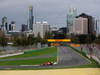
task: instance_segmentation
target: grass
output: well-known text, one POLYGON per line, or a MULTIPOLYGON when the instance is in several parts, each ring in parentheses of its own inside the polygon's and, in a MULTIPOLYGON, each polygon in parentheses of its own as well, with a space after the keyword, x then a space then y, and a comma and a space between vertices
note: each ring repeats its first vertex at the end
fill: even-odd
MULTIPOLYGON (((86 58, 93 63, 87 64, 87 65, 73 66, 73 67, 56 67, 56 68, 12 68, 10 70, 46 70, 46 69, 69 69, 69 68, 100 68, 99 64, 94 59, 90 59, 83 53, 72 47, 69 47, 71 48, 86 58)), ((37 65, 37 62, 38 64, 44 63, 48 61, 53 61, 53 62, 56 62, 57 61, 57 57, 55 56, 55 57, 50 57, 50 58, 42 58, 42 59, 29 60, 29 62, 31 62, 29 63, 30 64, 30 63, 33 64, 35 62, 36 63, 35 65, 37 65)), ((0 62, 0 66, 2 64, 2 65, 6 63, 10 64, 11 63, 13 65, 14 63, 13 64, 11 62, 14 62, 14 61, 0 62)), ((26 60, 24 62, 22 61, 22 63, 24 63, 25 66, 27 63, 28 60, 26 61, 26 60)), ((18 60, 15 63, 18 63, 18 60)), ((16 64, 15 65, 16 65, 16 64)))
POLYGON ((8 61, 0 61, 0 65, 3 66, 10 66, 23 65, 40 65, 42 63, 53 61, 53 62, 57 62, 57 56, 55 56, 53 57, 45 58, 33 59, 22 60, 18 60, 8 61))
POLYGON ((85 54, 72 47, 69 48, 71 48, 77 52, 82 55, 90 61, 91 61, 91 63, 86 65, 75 66, 71 67, 62 67, 50 68, 13 68, 9 70, 41 70, 54 69, 65 69, 78 68, 100 68, 99 64, 93 59, 89 59, 85 54))
POLYGON ((1 59, 9 59, 20 58, 31 57, 44 55, 52 54, 57 53, 57 47, 52 47, 54 48, 46 48, 46 49, 34 52, 24 54, 20 55, 13 56, 2 58, 0 58, 1 59))

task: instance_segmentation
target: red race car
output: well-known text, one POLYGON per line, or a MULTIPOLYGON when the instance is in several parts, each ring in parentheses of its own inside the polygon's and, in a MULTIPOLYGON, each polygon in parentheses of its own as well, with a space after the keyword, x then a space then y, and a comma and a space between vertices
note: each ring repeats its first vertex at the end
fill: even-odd
POLYGON ((40 65, 42 66, 53 65, 53 62, 47 62, 42 64, 40 65))

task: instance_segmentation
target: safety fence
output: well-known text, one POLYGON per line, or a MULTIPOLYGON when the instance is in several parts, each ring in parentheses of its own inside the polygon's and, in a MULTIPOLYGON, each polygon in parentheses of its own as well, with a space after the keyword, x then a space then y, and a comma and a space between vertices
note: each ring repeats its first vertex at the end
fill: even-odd
POLYGON ((42 49, 48 47, 47 44, 43 44, 43 46, 42 44, 40 48, 38 48, 38 45, 25 46, 24 47, 20 46, 21 47, 15 47, 9 46, 5 47, 5 49, 4 51, 1 47, 0 50, 0 55, 12 54, 17 53, 25 52, 29 51, 33 51, 38 49, 42 49))

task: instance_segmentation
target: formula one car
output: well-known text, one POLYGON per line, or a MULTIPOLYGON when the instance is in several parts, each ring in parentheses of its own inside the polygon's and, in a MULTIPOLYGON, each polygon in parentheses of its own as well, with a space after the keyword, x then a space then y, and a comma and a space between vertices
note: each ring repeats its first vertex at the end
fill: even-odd
POLYGON ((53 62, 47 62, 42 64, 40 65, 42 66, 53 65, 53 62))

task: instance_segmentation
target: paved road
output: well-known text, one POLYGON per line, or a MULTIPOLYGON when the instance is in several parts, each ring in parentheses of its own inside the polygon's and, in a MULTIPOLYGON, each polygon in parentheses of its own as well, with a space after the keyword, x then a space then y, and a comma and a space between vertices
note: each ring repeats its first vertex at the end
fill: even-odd
POLYGON ((0 61, 4 61, 17 60, 21 60, 30 59, 34 59, 43 58, 52 57, 54 55, 52 54, 48 54, 50 55, 45 55, 32 57, 23 58, 19 58, 9 59, 0 59, 0 61))
POLYGON ((0 66, 0 68, 45 68, 58 67, 69 67, 83 65, 91 63, 90 62, 86 60, 86 59, 76 52, 71 49, 71 48, 63 46, 59 46, 58 49, 58 64, 57 65, 47 66, 0 66))
POLYGON ((58 47, 58 65, 60 65, 64 67, 66 66, 67 67, 75 66, 84 65, 89 63, 89 61, 88 61, 83 57, 79 54, 70 48, 68 47, 67 47, 62 46, 58 47))

